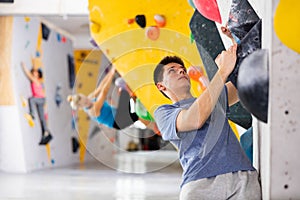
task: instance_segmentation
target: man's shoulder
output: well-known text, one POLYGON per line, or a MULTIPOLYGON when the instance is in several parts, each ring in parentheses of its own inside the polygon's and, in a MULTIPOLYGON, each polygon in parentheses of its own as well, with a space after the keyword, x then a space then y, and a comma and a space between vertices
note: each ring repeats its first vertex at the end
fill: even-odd
POLYGON ((155 113, 162 111, 173 109, 178 107, 172 104, 162 104, 164 105, 160 105, 154 112, 155 113))
POLYGON ((157 122, 157 123, 162 122, 170 122, 174 120, 178 114, 182 109, 182 108, 176 106, 171 104, 165 104, 167 105, 163 105, 157 108, 154 113, 154 117, 157 122))
POLYGON ((177 107, 173 104, 162 104, 164 105, 160 105, 157 109, 169 108, 173 108, 177 107))

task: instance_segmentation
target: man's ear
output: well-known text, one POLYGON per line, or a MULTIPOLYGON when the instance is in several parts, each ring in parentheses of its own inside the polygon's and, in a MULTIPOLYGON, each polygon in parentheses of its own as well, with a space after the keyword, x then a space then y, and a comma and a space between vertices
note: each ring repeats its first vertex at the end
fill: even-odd
POLYGON ((166 89, 166 87, 160 82, 159 81, 156 85, 157 88, 161 91, 165 91, 166 89))

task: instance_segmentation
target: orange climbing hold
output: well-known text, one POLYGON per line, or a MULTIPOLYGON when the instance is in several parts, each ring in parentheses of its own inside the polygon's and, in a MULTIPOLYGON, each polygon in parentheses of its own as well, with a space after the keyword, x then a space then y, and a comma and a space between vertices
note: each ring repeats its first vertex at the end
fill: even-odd
POLYGON ((164 27, 166 24, 166 20, 164 16, 162 15, 156 14, 154 17, 155 22, 157 27, 164 27))
POLYGON ((153 40, 157 40, 159 38, 160 32, 159 28, 155 26, 149 26, 151 27, 147 27, 146 30, 146 35, 149 39, 153 40))
POLYGON ((203 70, 201 68, 193 66, 192 66, 188 68, 188 74, 191 79, 199 83, 199 85, 202 91, 204 91, 205 90, 207 85, 208 85, 208 80, 206 76, 204 74, 203 70))

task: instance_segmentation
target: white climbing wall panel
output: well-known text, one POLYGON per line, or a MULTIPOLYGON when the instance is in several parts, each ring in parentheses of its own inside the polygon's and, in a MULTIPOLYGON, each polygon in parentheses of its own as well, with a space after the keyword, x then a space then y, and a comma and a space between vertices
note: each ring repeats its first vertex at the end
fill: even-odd
MULTIPOLYGON (((263 31, 263 48, 269 49, 270 73, 269 108, 269 121, 267 125, 261 123, 258 129, 260 134, 261 154, 261 160, 260 160, 264 199, 300 199, 300 174, 298 171, 300 167, 299 153, 300 149, 299 140, 300 142, 300 98, 299 87, 300 81, 299 77, 300 73, 300 55, 281 43, 274 30, 273 20, 276 9, 280 0, 269 0, 264 2, 263 31)), ((291 6, 296 6, 291 3, 291 6)))

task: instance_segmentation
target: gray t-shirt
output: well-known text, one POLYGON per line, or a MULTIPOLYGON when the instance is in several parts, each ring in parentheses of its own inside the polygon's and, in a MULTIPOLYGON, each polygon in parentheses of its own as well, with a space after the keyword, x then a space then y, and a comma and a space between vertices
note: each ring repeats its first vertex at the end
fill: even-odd
POLYGON ((220 97, 218 102, 210 116, 202 127, 197 130, 185 132, 177 132, 176 127, 176 118, 181 110, 189 108, 196 99, 197 98, 192 98, 183 100, 171 105, 161 105, 154 113, 155 120, 162 134, 162 138, 169 141, 178 148, 180 160, 183 170, 183 180, 181 187, 185 184, 191 181, 215 176, 231 172, 251 170, 255 170, 241 147, 226 118, 226 111, 228 111, 227 95, 227 91, 225 88, 220 96, 220 97))

